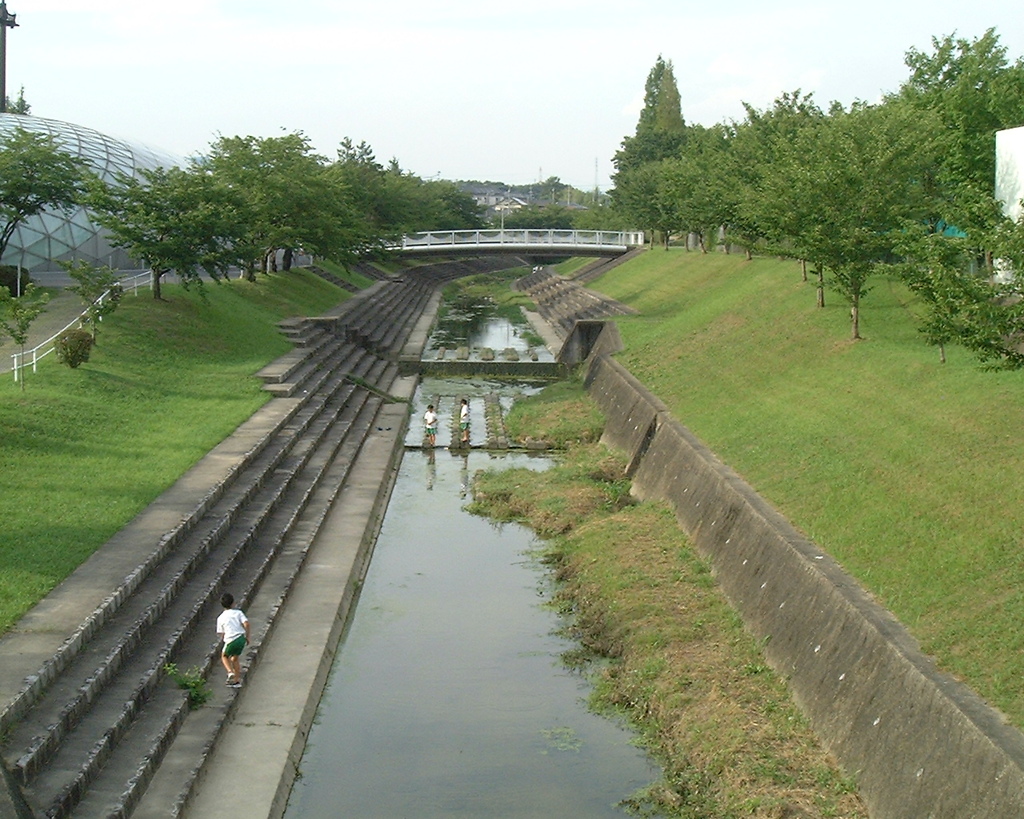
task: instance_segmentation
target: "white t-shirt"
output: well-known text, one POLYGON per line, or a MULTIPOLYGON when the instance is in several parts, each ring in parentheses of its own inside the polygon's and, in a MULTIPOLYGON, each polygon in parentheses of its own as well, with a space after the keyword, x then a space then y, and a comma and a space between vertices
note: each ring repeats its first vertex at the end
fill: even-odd
POLYGON ((244 636, 246 632, 245 626, 248 622, 247 618, 241 610, 233 608, 231 609, 226 609, 218 616, 217 623, 217 634, 223 634, 223 639, 225 644, 229 643, 233 640, 240 636, 244 636))
POLYGON ((469 408, 468 404, 462 404, 460 412, 460 422, 464 423, 468 423, 469 419, 469 408))
POLYGON ((436 413, 428 410, 424 416, 424 423, 427 428, 433 428, 437 426, 438 417, 436 413))

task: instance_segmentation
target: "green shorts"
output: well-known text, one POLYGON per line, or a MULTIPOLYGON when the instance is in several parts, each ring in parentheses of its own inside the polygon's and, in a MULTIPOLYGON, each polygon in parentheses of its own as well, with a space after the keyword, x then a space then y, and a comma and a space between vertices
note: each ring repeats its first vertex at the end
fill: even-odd
POLYGON ((464 431, 469 429, 470 424, 468 423, 470 422, 460 422, 460 429, 464 431))
POLYGON ((225 644, 223 651, 223 655, 228 657, 235 656, 239 656, 242 652, 246 645, 246 639, 244 635, 242 635, 225 644))

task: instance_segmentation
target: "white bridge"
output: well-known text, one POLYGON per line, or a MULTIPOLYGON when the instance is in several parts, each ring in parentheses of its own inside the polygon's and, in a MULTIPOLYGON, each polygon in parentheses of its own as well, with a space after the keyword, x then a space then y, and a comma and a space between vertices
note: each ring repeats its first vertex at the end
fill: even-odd
POLYGON ((613 256, 622 254, 644 243, 644 231, 616 231, 529 229, 496 229, 490 230, 435 231, 406 235, 390 249, 406 253, 442 254, 517 253, 539 256, 613 256))

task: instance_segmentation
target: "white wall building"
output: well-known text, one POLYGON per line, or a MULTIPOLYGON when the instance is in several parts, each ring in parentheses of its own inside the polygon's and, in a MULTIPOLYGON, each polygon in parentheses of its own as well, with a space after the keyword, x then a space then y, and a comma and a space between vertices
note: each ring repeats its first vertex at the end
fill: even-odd
POLYGON ((996 166, 995 195, 1002 203, 1004 213, 1015 221, 1019 221, 1024 210, 1020 201, 1024 198, 1024 126, 996 132, 996 166))

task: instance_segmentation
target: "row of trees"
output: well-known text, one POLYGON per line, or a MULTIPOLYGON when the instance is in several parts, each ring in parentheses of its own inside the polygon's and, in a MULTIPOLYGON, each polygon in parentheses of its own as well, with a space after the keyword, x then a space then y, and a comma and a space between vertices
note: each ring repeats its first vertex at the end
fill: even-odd
POLYGON ((475 201, 450 182, 423 179, 402 171, 394 159, 387 167, 378 162, 368 144, 343 140, 333 161, 316 153, 303 133, 293 133, 271 138, 223 137, 214 142, 205 156, 191 160, 186 166, 139 170, 139 177, 123 175, 109 185, 93 175, 82 161, 62 152, 50 137, 18 128, 0 140, 0 257, 19 222, 46 209, 59 210, 84 205, 97 223, 108 230, 112 242, 152 268, 155 298, 160 298, 160 280, 167 272, 176 272, 188 286, 205 274, 218 279, 235 267, 251 280, 259 270, 273 270, 282 251, 285 268, 296 250, 345 262, 382 253, 390 241, 409 231, 474 229, 484 225, 475 201))
POLYGON ((994 30, 975 40, 934 38, 932 52, 910 50, 905 57, 911 76, 880 103, 820 108, 811 95, 797 91, 781 95, 770 108, 760 111, 747 104, 745 120, 706 127, 685 124, 672 64, 659 57, 647 80, 644 106, 634 135, 626 138, 615 157, 613 201, 619 214, 663 236, 694 235, 703 251, 718 243, 724 226, 726 245, 800 259, 817 274, 818 303, 824 305, 824 285, 829 284, 851 305, 852 338, 859 338, 859 310, 873 275, 883 269, 901 273, 930 306, 924 329, 930 342, 941 345, 956 339, 990 362, 1024 366, 1015 342, 1024 334, 1024 308, 1012 285, 992 285, 993 259, 1003 259, 1024 270, 1024 227, 1006 220, 994 195, 996 130, 1024 125, 1024 61, 1009 62, 994 30))

